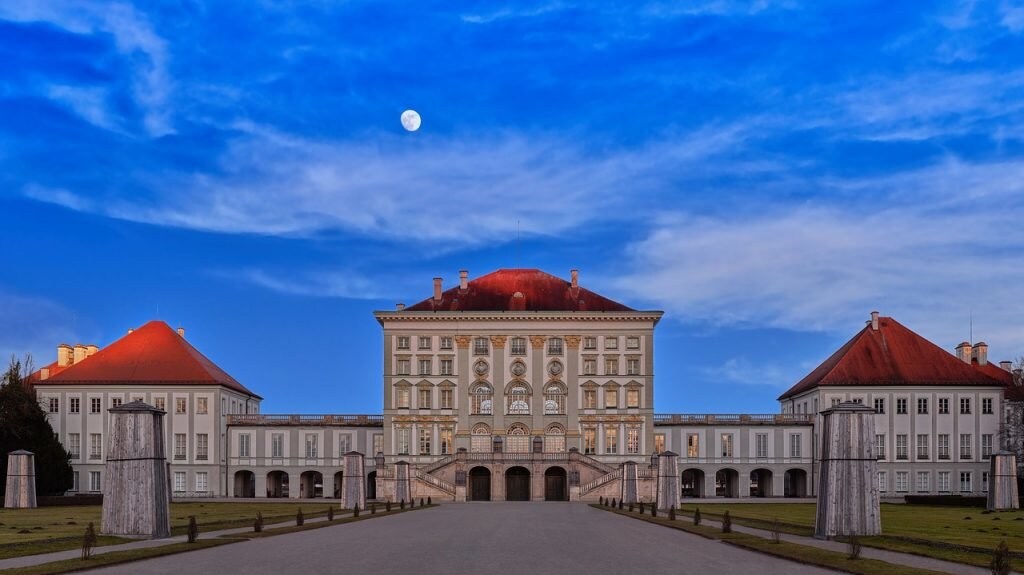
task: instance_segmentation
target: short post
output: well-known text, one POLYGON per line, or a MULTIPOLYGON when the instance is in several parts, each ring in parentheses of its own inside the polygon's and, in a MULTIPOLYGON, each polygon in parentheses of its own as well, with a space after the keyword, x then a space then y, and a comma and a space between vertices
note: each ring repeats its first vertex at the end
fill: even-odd
POLYGON ((9 453, 4 504, 4 508, 12 509, 27 508, 37 508, 37 502, 35 476, 34 453, 24 450, 17 450, 9 453))
POLYGON ((875 441, 874 410, 859 403, 846 402, 823 411, 821 468, 820 472, 816 514, 815 537, 825 539, 838 537, 881 535, 881 529, 877 475, 877 459, 874 450, 875 441))
POLYGON ((349 451, 344 457, 342 496, 341 507, 347 509, 353 509, 357 506, 361 509, 366 508, 366 483, 364 455, 357 451, 349 451))
POLYGON ((403 460, 395 463, 395 478, 394 482, 395 488, 395 501, 409 503, 412 497, 409 470, 409 463, 403 460))
POLYGON ((626 461, 621 466, 620 498, 626 505, 638 502, 638 472, 636 463, 632 461, 626 461))
POLYGON ((109 409, 108 445, 105 470, 104 496, 102 510, 102 534, 153 539, 170 537, 170 496, 164 445, 163 411, 140 401, 136 401, 109 409))
POLYGON ((986 507, 989 511, 1015 510, 1019 508, 1019 496, 1017 478, 1017 464, 1015 454, 1009 452, 1002 451, 991 454, 990 471, 990 482, 986 507))
POLYGON ((677 461, 678 455, 671 451, 666 451, 659 454, 657 494, 657 507, 664 510, 679 508, 681 494, 679 470, 677 461))

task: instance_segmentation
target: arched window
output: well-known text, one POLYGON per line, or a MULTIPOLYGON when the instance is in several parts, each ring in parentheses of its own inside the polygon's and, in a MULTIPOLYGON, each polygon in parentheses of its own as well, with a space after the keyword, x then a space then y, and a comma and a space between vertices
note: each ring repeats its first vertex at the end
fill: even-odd
POLYGON ((490 428, 485 424, 480 423, 474 426, 471 433, 471 452, 488 452, 492 451, 491 432, 490 428))
POLYGON ((521 424, 514 424, 508 430, 505 445, 506 452, 515 453, 528 453, 530 450, 530 434, 528 428, 521 424))
POLYGON ((545 452, 554 453, 566 452, 565 432, 559 425, 552 425, 547 430, 545 435, 544 450, 545 452))
POLYGON ((492 414, 492 404, 493 392, 490 386, 484 383, 478 383, 470 390, 471 402, 471 413, 478 415, 488 415, 492 414))
POLYGON ((566 393, 564 387, 558 384, 553 384, 548 385, 545 389, 544 394, 544 413, 550 415, 559 415, 565 413, 565 403, 566 393))
POLYGON ((519 384, 514 384, 509 390, 507 398, 508 402, 508 406, 507 413, 511 415, 527 415, 530 413, 529 400, 529 390, 525 385, 519 384))

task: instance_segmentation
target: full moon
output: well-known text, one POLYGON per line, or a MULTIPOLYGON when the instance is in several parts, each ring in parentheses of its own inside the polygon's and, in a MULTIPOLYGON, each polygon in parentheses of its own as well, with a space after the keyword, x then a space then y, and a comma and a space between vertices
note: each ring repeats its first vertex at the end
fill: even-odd
POLYGON ((417 131, 421 125, 421 116, 414 110, 405 110, 401 115, 401 123, 405 130, 412 132, 417 131))

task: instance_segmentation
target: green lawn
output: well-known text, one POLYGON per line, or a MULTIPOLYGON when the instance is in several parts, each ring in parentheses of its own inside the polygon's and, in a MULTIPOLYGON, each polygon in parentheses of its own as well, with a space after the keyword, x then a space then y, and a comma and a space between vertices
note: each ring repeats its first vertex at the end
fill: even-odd
MULTIPOLYGON (((98 533, 100 528, 101 506, 68 506, 64 507, 43 507, 35 509, 0 509, 0 559, 76 548, 80 547, 81 538, 88 523, 92 521, 98 533)), ((234 527, 251 526, 257 511, 263 512, 265 525, 294 519, 297 510, 301 507, 306 518, 323 516, 331 504, 327 502, 320 504, 272 503, 248 501, 236 503, 171 503, 172 531, 176 534, 184 534, 190 515, 195 515, 201 531, 209 531, 234 527)), ((109 545, 128 541, 116 537, 100 537, 97 545, 109 545)))

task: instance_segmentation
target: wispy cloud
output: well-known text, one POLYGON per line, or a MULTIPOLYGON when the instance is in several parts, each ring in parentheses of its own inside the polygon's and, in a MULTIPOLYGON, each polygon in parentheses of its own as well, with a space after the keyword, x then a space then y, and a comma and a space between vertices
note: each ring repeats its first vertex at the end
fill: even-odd
POLYGON ((730 358, 718 365, 707 367, 703 369, 704 374, 710 379, 729 384, 756 385, 761 385, 779 388, 786 388, 799 379, 810 367, 804 364, 785 367, 770 363, 762 364, 756 364, 744 356, 730 358))
POLYGON ((314 272, 298 273, 292 270, 282 270, 277 272, 261 269, 245 269, 217 272, 218 276, 235 279, 239 279, 270 290, 291 295, 311 297, 323 297, 357 299, 380 299, 398 295, 384 288, 386 283, 359 273, 350 271, 314 272))
POLYGON ((54 360, 56 344, 64 342, 76 343, 72 312, 60 304, 45 298, 24 295, 11 292, 0 287, 0 325, 5 326, 0 332, 0 368, 5 367, 11 356, 22 358, 28 355, 32 355, 36 368, 54 360))
POLYGON ((480 13, 466 13, 461 15, 461 19, 465 22, 473 24, 485 24, 501 20, 512 19, 530 18, 547 14, 561 10, 565 7, 559 2, 553 2, 551 3, 544 3, 534 7, 528 8, 518 5, 515 7, 508 6, 492 11, 480 13))

